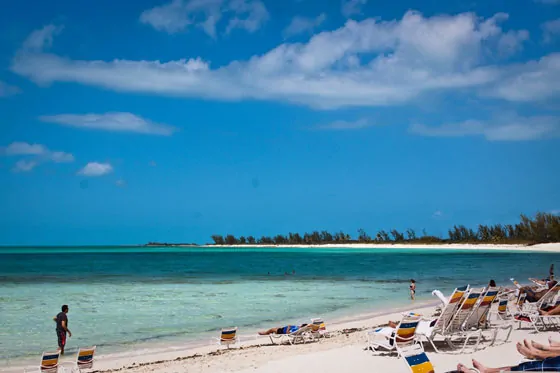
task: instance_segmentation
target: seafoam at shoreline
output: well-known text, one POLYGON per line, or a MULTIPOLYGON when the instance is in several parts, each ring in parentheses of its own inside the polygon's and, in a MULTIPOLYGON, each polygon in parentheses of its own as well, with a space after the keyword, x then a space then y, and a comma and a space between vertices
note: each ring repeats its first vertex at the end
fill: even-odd
MULTIPOLYGON (((388 244, 366 243, 356 243, 354 244, 332 244, 310 245, 275 245, 271 244, 263 245, 237 244, 239 245, 202 245, 199 247, 239 248, 295 248, 318 249, 341 249, 345 248, 356 249, 397 249, 444 250, 457 250, 480 251, 508 251, 547 252, 560 253, 560 243, 552 243, 529 245, 489 244, 388 244)), ((173 245, 179 247, 186 247, 189 245, 173 245)))

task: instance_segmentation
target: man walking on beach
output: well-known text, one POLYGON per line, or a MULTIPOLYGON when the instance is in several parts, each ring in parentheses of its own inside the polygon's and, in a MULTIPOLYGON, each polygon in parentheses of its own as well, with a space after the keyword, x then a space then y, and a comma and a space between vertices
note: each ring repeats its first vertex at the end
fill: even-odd
POLYGON ((53 319, 56 323, 56 332, 58 340, 59 351, 61 352, 61 355, 63 355, 66 342, 66 336, 67 332, 69 337, 73 336, 71 332, 68 328, 68 321, 67 314, 69 310, 68 305, 63 305, 61 308, 61 312, 56 315, 53 319))

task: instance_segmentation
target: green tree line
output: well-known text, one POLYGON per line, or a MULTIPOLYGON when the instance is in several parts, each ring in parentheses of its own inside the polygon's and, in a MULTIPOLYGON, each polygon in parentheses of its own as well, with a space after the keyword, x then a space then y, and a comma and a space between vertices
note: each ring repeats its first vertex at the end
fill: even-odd
POLYGON ((435 243, 492 243, 531 244, 555 242, 560 242, 560 215, 545 213, 538 213, 532 218, 521 214, 519 223, 515 224, 478 225, 476 229, 466 227, 462 225, 456 225, 448 230, 448 236, 444 238, 427 234, 424 229, 419 236, 413 228, 402 232, 395 229, 387 231, 382 229, 372 236, 363 229, 358 229, 356 237, 344 232, 332 233, 324 230, 301 234, 291 232, 286 235, 266 236, 257 237, 251 236, 242 236, 238 237, 228 234, 224 236, 216 234, 211 236, 214 244, 219 245, 253 244, 264 245, 301 244, 310 245, 356 243, 422 243, 426 244, 435 243))

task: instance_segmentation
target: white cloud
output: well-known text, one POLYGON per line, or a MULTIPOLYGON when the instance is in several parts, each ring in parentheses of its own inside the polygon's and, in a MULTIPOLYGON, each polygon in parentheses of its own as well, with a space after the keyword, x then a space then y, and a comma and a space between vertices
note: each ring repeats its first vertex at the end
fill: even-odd
POLYGON ((229 6, 229 10, 233 11, 236 16, 229 21, 226 31, 227 33, 236 28, 244 29, 251 33, 257 31, 269 18, 268 11, 262 2, 258 0, 231 0, 229 6))
POLYGON ((321 129, 330 130, 346 130, 361 129, 369 127, 375 124, 364 118, 354 121, 338 120, 325 125, 320 125, 315 128, 321 129))
POLYGON ((342 0, 341 12, 347 18, 355 14, 361 14, 361 7, 367 3, 367 0, 342 0))
POLYGON ((145 134, 160 135, 168 136, 175 132, 177 128, 164 124, 156 123, 131 113, 123 112, 111 112, 103 114, 63 114, 47 116, 39 116, 40 120, 53 123, 80 128, 120 132, 133 132, 145 134))
POLYGON ((42 163, 52 162, 57 163, 68 163, 74 161, 74 157, 72 154, 60 151, 52 151, 42 144, 32 144, 25 142, 13 142, 7 146, 0 149, 0 153, 6 156, 27 157, 18 161, 17 161, 13 170, 19 172, 23 172, 30 171, 38 165, 42 163))
POLYGON ((538 60, 521 64, 511 65, 502 74, 502 78, 497 81, 494 85, 486 89, 481 90, 481 95, 499 98, 514 102, 531 102, 557 99, 560 95, 560 53, 553 53, 538 60))
POLYGON ((12 171, 15 172, 28 172, 32 170, 38 164, 36 161, 30 160, 20 160, 15 163, 14 169, 13 167, 12 171))
POLYGON ((234 28, 243 28, 250 32, 256 31, 269 17, 268 12, 263 3, 259 0, 172 0, 171 2, 145 11, 140 15, 140 23, 149 24, 157 30, 172 33, 180 32, 186 29, 190 26, 196 26, 201 28, 210 36, 215 38, 217 33, 216 29, 217 25, 221 20, 224 14, 232 16, 227 27, 227 33, 234 28))
POLYGON ((552 42, 556 37, 560 36, 560 18, 554 20, 548 21, 542 24, 541 27, 543 31, 543 42, 548 43, 552 42))
POLYGON ((150 161, 148 164, 150 165, 148 166, 155 167, 157 166, 157 163, 154 161, 150 161))
POLYGON ((78 172, 79 175, 95 177, 102 176, 107 174, 113 171, 112 165, 108 163, 90 162, 80 170, 78 172))
POLYGON ((527 141, 560 136, 560 117, 539 116, 527 117, 514 116, 499 118, 493 121, 468 120, 462 122, 445 124, 440 126, 428 126, 421 124, 414 124, 408 129, 411 133, 424 136, 444 137, 482 136, 489 141, 527 141))
POLYGON ((126 185, 126 184, 125 180, 120 179, 115 182, 115 184, 116 186, 121 187, 125 187, 126 185))
POLYGON ((325 13, 323 13, 314 18, 310 18, 299 16, 294 16, 289 25, 284 29, 283 33, 286 38, 299 34, 313 31, 317 27, 321 25, 326 19, 325 13))
POLYGON ((38 144, 31 144, 24 142, 14 142, 5 147, 4 152, 5 155, 41 155, 47 153, 48 149, 44 145, 38 144))
MULTIPOLYGON (((500 93, 501 85, 515 80, 517 75, 530 74, 536 65, 543 75, 556 76, 560 62, 560 55, 553 54, 536 61, 510 66, 486 65, 487 60, 496 60, 504 50, 518 50, 523 38, 521 32, 510 37, 498 24, 508 18, 506 14, 499 14, 485 20, 470 13, 426 18, 416 12, 407 12, 400 21, 383 21, 369 19, 359 22, 350 20, 341 28, 315 35, 306 43, 284 43, 262 55, 216 67, 198 58, 183 59, 169 62, 120 60, 104 61, 73 60, 52 54, 23 49, 16 54, 11 67, 12 71, 38 83, 73 82, 103 87, 111 90, 225 100, 257 99, 293 102, 319 108, 335 108, 345 106, 375 106, 401 104, 415 99, 423 94, 447 91, 466 91, 484 87, 480 92, 509 100, 513 93, 500 93)), ((549 79, 544 79, 535 100, 551 95, 560 85, 549 79)), ((534 86, 535 81, 523 81, 515 89, 523 91, 525 85, 534 86)))
POLYGON ((513 55, 518 52, 523 48, 523 43, 529 40, 529 32, 525 30, 510 30, 502 35, 499 39, 498 44, 498 50, 501 55, 505 56, 509 56, 513 55))
POLYGON ((1 81, 0 82, 0 97, 5 97, 17 94, 21 91, 18 87, 9 85, 8 84, 1 81))
POLYGON ((436 210, 432 215, 432 217, 437 218, 442 217, 444 215, 442 211, 440 210, 436 210))
POLYGON ((41 51, 48 48, 52 46, 54 36, 58 34, 62 31, 63 27, 51 24, 39 29, 34 31, 28 36, 23 45, 23 49, 31 51, 41 51))

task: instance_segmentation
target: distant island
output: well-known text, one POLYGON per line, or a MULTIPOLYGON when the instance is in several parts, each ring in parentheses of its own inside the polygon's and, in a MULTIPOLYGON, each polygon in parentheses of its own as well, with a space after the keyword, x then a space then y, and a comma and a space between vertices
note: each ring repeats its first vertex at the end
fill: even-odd
POLYGON ((155 242, 149 242, 143 246, 150 247, 156 247, 173 246, 190 247, 188 246, 196 247, 200 246, 199 244, 195 243, 173 243, 155 242))
POLYGON ((357 229, 357 237, 353 238, 350 234, 343 232, 331 233, 327 231, 314 231, 310 233, 290 233, 286 235, 264 236, 257 238, 253 236, 241 236, 237 237, 231 234, 223 235, 216 234, 211 236, 212 242, 205 245, 174 243, 151 242, 144 246, 178 246, 182 247, 195 246, 281 246, 285 245, 306 246, 329 245, 373 244, 384 245, 444 245, 448 244, 501 245, 517 245, 528 246, 545 243, 560 243, 560 215, 540 212, 531 218, 521 214, 519 223, 515 224, 478 225, 477 229, 468 228, 462 225, 456 225, 449 229, 447 238, 429 235, 424 229, 421 235, 417 235, 415 229, 407 229, 404 233, 394 229, 389 231, 381 230, 371 237, 364 229, 357 229))

